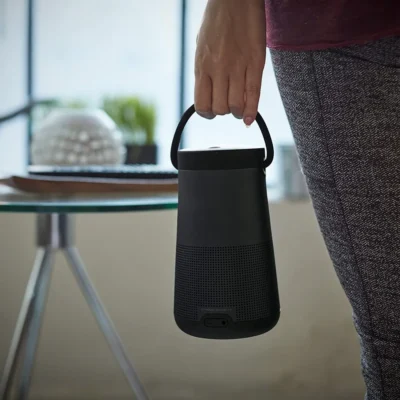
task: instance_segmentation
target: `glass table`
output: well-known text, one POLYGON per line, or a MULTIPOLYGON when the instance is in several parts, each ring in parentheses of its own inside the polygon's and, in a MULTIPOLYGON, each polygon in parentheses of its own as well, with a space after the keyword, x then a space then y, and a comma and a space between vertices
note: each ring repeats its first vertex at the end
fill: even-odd
POLYGON ((74 236, 74 218, 77 213, 89 213, 129 212, 173 209, 177 207, 177 195, 138 195, 116 194, 67 196, 33 195, 16 192, 8 189, 0 189, 0 212, 36 213, 36 236, 37 254, 26 289, 0 383, 0 399, 7 399, 11 394, 11 388, 17 369, 17 364, 19 357, 23 358, 21 371, 17 387, 17 399, 24 400, 28 398, 33 367, 39 336, 42 317, 46 301, 54 259, 55 251, 63 252, 81 290, 126 378, 137 399, 142 400, 149 399, 135 369, 126 352, 119 336, 89 277, 84 264, 75 245, 74 236))

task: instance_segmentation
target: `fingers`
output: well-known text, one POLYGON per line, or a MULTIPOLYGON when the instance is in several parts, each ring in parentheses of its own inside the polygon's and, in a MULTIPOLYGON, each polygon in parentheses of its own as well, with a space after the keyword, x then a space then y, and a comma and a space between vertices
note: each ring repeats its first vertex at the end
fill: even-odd
POLYGON ((244 110, 243 117, 245 124, 249 126, 253 123, 257 115, 259 102, 260 98, 261 85, 262 81, 263 68, 256 66, 249 66, 246 71, 245 92, 245 106, 244 110))
POLYGON ((255 120, 257 115, 262 81, 263 67, 254 65, 248 67, 245 72, 237 71, 229 75, 219 74, 212 77, 205 74, 196 77, 195 86, 195 106, 197 113, 201 116, 212 120, 216 115, 225 115, 231 113, 237 118, 243 119, 246 125, 251 125, 255 120))
POLYGON ((231 112, 228 103, 228 92, 229 82, 228 77, 221 74, 213 79, 205 74, 196 78, 195 89, 195 109, 200 116, 210 119, 214 118, 217 115, 225 115, 231 112))
POLYGON ((245 103, 244 90, 245 92, 245 71, 241 72, 231 73, 229 80, 228 99, 229 110, 236 118, 241 119, 243 118, 244 107, 245 103))
POLYGON ((213 114, 212 109, 212 99, 213 85, 211 79, 208 75, 202 74, 201 76, 197 76, 195 82, 195 108, 197 113, 204 118, 211 119, 215 118, 215 114, 213 114))
POLYGON ((228 94, 229 80, 227 75, 219 74, 215 76, 212 82, 213 87, 212 104, 212 111, 214 115, 227 115, 230 111, 228 104, 228 94))

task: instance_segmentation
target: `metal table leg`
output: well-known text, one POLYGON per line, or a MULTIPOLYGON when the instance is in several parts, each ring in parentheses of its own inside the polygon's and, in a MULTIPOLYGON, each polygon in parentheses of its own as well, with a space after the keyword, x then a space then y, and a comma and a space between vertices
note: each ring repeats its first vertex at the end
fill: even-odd
POLYGON ((50 259, 51 251, 45 248, 39 248, 33 268, 27 285, 22 305, 20 310, 9 351, 1 379, 0 386, 0 400, 6 399, 10 395, 13 379, 16 371, 18 359, 27 336, 27 332, 30 330, 30 326, 33 319, 33 312, 35 308, 40 284, 41 280, 48 275, 51 267, 50 259))
POLYGON ((70 266, 91 310, 93 313, 111 349, 126 377, 130 386, 136 395, 137 399, 144 400, 148 398, 131 362, 128 357, 120 338, 111 320, 108 316, 90 280, 85 267, 79 255, 78 251, 74 248, 67 248, 65 251, 66 257, 69 262, 70 266))
POLYGON ((51 276, 54 256, 53 258, 54 251, 51 249, 44 249, 46 256, 43 264, 42 274, 38 280, 37 291, 34 304, 32 308, 31 320, 27 332, 26 342, 20 380, 18 387, 18 392, 17 396, 18 400, 27 400, 28 398, 33 369, 40 333, 42 322, 42 317, 44 313, 51 276))
POLYGON ((59 249, 63 250, 67 260, 88 304, 112 350, 137 400, 150 400, 132 364, 129 359, 117 332, 92 284, 77 250, 74 246, 73 235, 73 226, 72 215, 64 214, 39 214, 37 218, 37 235, 38 255, 28 283, 9 353, 0 385, 0 400, 4 400, 10 395, 13 378, 16 372, 17 359, 21 354, 22 345, 26 342, 23 367, 18 389, 18 400, 27 400, 34 361, 40 331, 41 321, 46 299, 47 291, 49 284, 52 266, 52 256, 55 250, 59 249))

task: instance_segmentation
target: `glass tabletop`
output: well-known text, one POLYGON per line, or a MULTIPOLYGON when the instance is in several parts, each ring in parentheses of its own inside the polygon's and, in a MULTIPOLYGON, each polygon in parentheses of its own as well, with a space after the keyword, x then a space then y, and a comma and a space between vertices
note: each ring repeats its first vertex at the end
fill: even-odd
POLYGON ((97 194, 67 195, 39 195, 19 192, 9 189, 0 189, 0 212, 44 213, 82 213, 129 212, 149 210, 175 209, 177 206, 177 195, 171 194, 133 194, 119 193, 97 194))

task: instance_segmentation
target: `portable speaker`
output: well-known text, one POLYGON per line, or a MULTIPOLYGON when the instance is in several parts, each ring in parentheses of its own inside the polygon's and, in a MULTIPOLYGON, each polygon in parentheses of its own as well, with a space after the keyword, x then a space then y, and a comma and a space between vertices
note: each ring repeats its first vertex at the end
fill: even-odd
POLYGON ((256 119, 266 143, 267 155, 263 148, 245 149, 228 149, 212 148, 198 151, 178 150, 183 129, 195 110, 193 105, 184 114, 176 130, 171 148, 171 162, 178 171, 178 220, 175 272, 174 314, 177 325, 183 332, 196 337, 215 339, 235 339, 260 335, 272 329, 279 320, 280 307, 266 187, 266 168, 271 164, 274 154, 273 145, 266 124, 259 113, 256 119))

